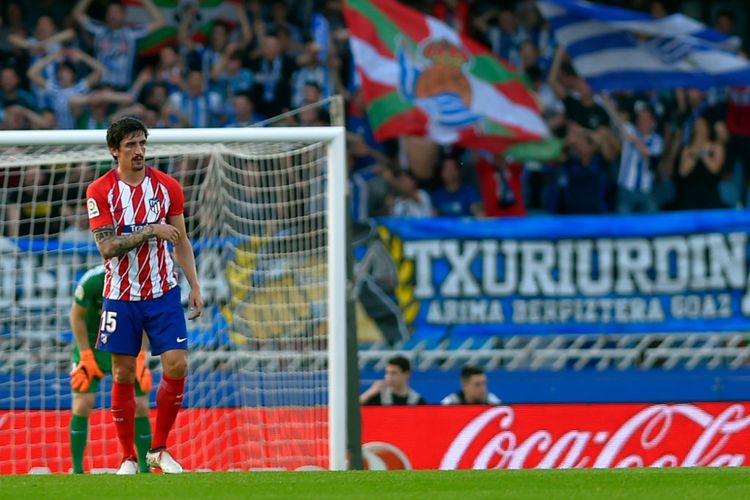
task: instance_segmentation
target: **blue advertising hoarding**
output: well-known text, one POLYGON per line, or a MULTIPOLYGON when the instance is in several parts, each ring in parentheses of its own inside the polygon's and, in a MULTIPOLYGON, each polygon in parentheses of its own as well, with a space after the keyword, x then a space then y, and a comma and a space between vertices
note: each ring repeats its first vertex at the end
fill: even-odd
MULTIPOLYGON (((378 221, 377 233, 393 264, 393 287, 385 290, 400 310, 402 326, 418 338, 534 334, 635 333, 742 331, 750 327, 750 304, 747 230, 750 226, 749 211, 704 211, 641 216, 551 217, 487 219, 461 219, 433 218, 421 219, 385 218, 378 221)), ((360 250, 359 262, 368 255, 360 250)))

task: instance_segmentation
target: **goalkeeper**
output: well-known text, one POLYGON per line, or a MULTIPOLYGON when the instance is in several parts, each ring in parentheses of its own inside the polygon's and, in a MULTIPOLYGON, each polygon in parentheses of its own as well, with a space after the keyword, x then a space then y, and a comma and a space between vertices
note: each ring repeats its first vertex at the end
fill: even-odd
MULTIPOLYGON (((84 473, 83 460, 88 434, 88 420, 94 405, 98 386, 105 373, 111 373, 112 365, 110 353, 92 348, 95 344, 99 330, 100 317, 102 309, 105 267, 101 265, 91 269, 83 275, 76 288, 70 316, 71 325, 76 343, 73 354, 74 368, 70 373, 73 396, 72 417, 70 423, 70 444, 73 466, 73 473, 84 473)), ((148 394, 152 387, 152 375, 146 364, 146 351, 142 348, 137 358, 136 382, 135 389, 136 398, 135 443, 137 450, 140 472, 150 472, 146 462, 145 456, 151 445, 151 429, 148 415, 149 411, 148 394)))

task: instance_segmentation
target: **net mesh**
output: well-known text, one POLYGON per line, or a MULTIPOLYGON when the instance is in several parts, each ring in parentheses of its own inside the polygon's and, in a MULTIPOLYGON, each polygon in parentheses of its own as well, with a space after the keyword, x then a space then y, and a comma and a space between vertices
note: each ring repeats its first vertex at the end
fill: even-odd
MULTIPOLYGON (((325 144, 291 142, 167 145, 149 143, 148 163, 176 178, 184 188, 186 225, 195 249, 199 278, 207 308, 202 318, 189 324, 189 371, 184 408, 170 437, 170 448, 188 470, 321 467, 328 466, 326 339, 327 283, 325 201, 325 144)), ((23 473, 34 471, 68 472, 70 465, 68 438, 71 399, 68 372, 71 368, 73 341, 68 319, 75 285, 84 272, 102 261, 94 245, 86 217, 85 194, 88 183, 112 167, 112 160, 104 146, 0 148, 0 447, 3 451, 0 473, 23 473)), ((98 388, 96 411, 91 415, 85 469, 112 469, 120 463, 109 413, 110 376, 98 388)), ((158 359, 149 362, 157 378, 160 373, 158 359)), ((190 288, 181 276, 183 302, 190 288)))

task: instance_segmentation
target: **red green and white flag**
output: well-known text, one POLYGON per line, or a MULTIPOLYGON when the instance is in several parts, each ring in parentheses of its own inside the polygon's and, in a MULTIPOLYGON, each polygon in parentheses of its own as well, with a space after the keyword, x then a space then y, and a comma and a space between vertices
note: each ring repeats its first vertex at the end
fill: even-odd
MULTIPOLYGON (((237 14, 233 5, 242 0, 154 0, 154 4, 160 11, 165 21, 164 26, 138 41, 138 54, 143 55, 156 55, 162 47, 168 45, 176 45, 178 32, 184 9, 190 5, 197 5, 201 11, 195 20, 196 25, 192 27, 193 38, 196 42, 207 43, 209 34, 214 24, 219 21, 231 26, 237 25, 237 14)), ((153 21, 147 10, 143 7, 140 0, 122 0, 126 10, 126 21, 130 24, 147 24, 153 21)))
POLYGON ((508 64, 496 57, 486 48, 436 19, 404 6, 393 0, 347 0, 343 9, 350 32, 350 43, 367 107, 367 111, 376 139, 383 140, 404 135, 416 135, 426 137, 440 144, 454 144, 496 152, 510 153, 509 147, 536 141, 545 142, 550 133, 540 114, 536 100, 527 88, 521 76, 508 64))

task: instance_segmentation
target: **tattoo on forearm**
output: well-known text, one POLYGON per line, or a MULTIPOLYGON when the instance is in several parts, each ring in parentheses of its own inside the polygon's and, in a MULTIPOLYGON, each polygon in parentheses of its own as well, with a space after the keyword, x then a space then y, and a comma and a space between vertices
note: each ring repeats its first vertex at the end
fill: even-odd
POLYGON ((107 239, 114 235, 113 226, 105 226, 95 230, 94 233, 95 241, 98 243, 107 239))
POLYGON ((107 258, 116 257, 123 255, 144 242, 154 237, 154 230, 152 226, 148 225, 136 232, 115 236, 113 225, 109 225, 96 229, 94 233, 96 243, 103 257, 107 258))

